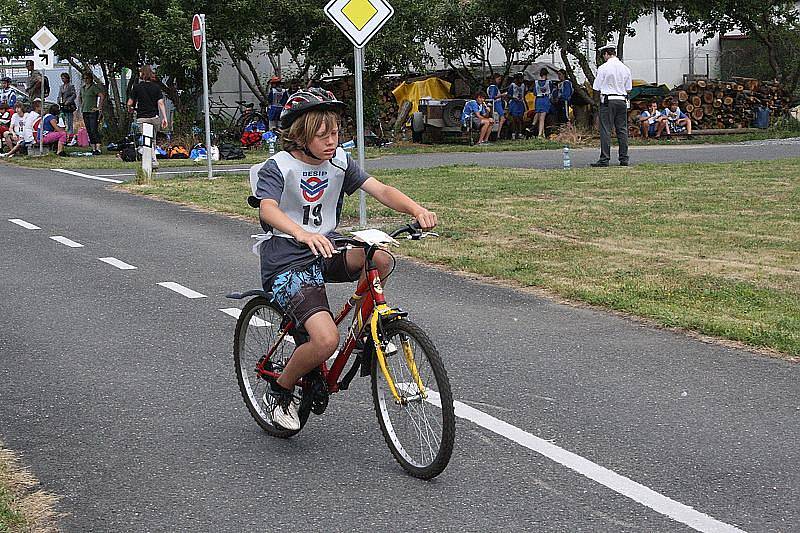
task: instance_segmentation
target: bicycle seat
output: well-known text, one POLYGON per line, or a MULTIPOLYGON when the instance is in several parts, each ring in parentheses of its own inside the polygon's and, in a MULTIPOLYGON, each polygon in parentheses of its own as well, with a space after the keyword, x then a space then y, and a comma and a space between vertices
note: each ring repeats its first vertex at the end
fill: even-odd
POLYGON ((245 105, 248 103, 245 101, 238 100, 234 102, 237 104, 240 105, 245 105))
POLYGON ((253 296, 262 296, 271 301, 273 297, 273 293, 258 289, 254 289, 243 292, 234 292, 226 295, 226 298, 239 300, 253 296))

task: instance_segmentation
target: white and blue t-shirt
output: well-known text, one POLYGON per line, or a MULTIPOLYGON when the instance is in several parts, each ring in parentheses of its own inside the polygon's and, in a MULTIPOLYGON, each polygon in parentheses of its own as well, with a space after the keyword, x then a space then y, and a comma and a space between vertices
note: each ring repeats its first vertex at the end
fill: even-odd
MULTIPOLYGON (((289 152, 282 151, 269 158, 257 172, 257 181, 254 192, 257 198, 275 200, 281 210, 294 222, 307 231, 332 237, 337 235, 335 231, 340 219, 345 194, 350 195, 360 188, 369 176, 342 148, 338 148, 332 160, 323 162, 317 165, 307 164, 293 157, 289 152)), ((292 267, 308 263, 315 257, 307 245, 298 242, 290 236, 272 228, 262 221, 261 225, 265 231, 274 235, 262 243, 260 248, 262 280, 264 284, 277 274, 292 267)))

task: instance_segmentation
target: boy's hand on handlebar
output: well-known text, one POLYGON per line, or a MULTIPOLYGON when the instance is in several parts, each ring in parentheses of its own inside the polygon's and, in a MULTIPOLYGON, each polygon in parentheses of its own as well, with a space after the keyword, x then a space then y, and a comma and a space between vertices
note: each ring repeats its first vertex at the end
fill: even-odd
POLYGON ((424 209, 415 215, 415 219, 419 224, 422 230, 429 230, 435 227, 438 223, 438 219, 437 214, 424 209))
POLYGON ((304 231, 295 237, 297 241, 306 245, 311 249, 312 253, 316 256, 322 255, 324 258, 331 258, 335 250, 333 245, 329 239, 323 235, 304 231))

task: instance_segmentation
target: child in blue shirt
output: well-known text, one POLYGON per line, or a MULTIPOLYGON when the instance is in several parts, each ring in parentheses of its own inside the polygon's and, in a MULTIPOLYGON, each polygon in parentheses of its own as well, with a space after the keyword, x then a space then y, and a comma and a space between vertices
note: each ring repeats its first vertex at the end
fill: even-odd
POLYGON ((472 130, 480 130, 479 138, 477 144, 480 145, 486 143, 490 135, 494 120, 491 116, 491 111, 486 107, 485 100, 485 93, 479 91, 474 94, 475 98, 467 102, 463 108, 461 117, 462 125, 467 125, 467 121, 471 121, 472 130))
POLYGON ((672 132, 682 132, 685 130, 688 135, 692 135, 692 123, 690 118, 679 108, 678 103, 673 101, 669 108, 665 108, 662 113, 663 115, 667 117, 669 128, 672 132))
POLYGON ((504 98, 509 93, 501 91, 503 76, 499 73, 494 76, 494 83, 489 85, 487 89, 487 93, 488 97, 492 103, 493 110, 498 114, 499 119, 498 134, 498 139, 502 132, 503 126, 506 120, 506 112, 504 98))
POLYGON ((511 119, 512 139, 522 138, 523 118, 526 110, 525 95, 527 89, 523 81, 523 77, 522 73, 518 73, 514 78, 514 82, 509 85, 508 90, 508 94, 510 99, 509 104, 509 112, 511 119))

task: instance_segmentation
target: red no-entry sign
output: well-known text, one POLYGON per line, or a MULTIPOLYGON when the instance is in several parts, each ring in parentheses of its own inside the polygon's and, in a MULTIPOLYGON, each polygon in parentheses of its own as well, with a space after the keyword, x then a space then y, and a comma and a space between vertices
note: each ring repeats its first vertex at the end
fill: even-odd
POLYGON ((203 41, 204 36, 203 35, 202 22, 200 14, 195 14, 192 21, 192 38, 194 47, 196 51, 200 51, 202 47, 203 41))

